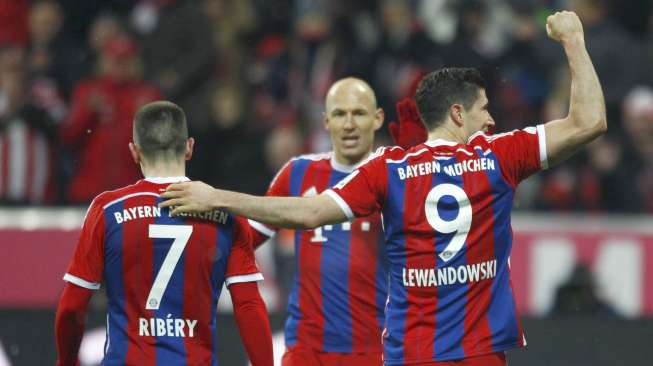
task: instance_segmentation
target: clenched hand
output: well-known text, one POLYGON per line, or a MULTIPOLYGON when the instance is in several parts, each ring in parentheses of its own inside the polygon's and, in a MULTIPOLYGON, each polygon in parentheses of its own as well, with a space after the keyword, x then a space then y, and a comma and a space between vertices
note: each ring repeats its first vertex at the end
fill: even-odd
POLYGON ((583 33, 583 28, 581 22, 576 13, 569 11, 560 11, 548 17, 546 26, 547 34, 550 38, 559 42, 563 43, 573 42, 578 40, 582 41, 584 36, 583 33))

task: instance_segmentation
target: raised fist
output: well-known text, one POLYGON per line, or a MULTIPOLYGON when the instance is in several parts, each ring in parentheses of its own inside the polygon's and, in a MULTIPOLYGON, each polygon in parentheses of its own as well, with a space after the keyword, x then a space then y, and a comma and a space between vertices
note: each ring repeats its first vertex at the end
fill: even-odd
POLYGON ((583 40, 583 27, 576 13, 569 11, 561 11, 549 16, 546 25, 547 34, 550 38, 559 42, 563 43, 575 40, 583 40))

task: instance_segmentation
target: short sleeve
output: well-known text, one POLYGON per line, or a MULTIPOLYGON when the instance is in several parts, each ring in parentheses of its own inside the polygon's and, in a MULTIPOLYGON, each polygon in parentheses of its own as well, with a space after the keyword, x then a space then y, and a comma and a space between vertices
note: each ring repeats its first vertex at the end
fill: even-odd
POLYGON ((99 289, 102 281, 104 266, 104 246, 105 230, 104 213, 103 208, 93 201, 86 215, 72 260, 63 279, 66 281, 85 288, 95 290, 99 289))
POLYGON ((548 168, 548 161, 546 153, 546 145, 545 130, 543 124, 536 127, 528 127, 524 129, 485 137, 495 155, 496 155, 504 176, 513 187, 518 185, 521 181, 540 170, 548 168))
POLYGON ((365 162, 357 169, 344 178, 332 188, 323 192, 333 198, 349 219, 367 216, 379 210, 384 202, 387 182, 387 176, 385 160, 381 150, 365 162))
POLYGON ((290 179, 292 170, 293 160, 290 160, 279 170, 271 182, 269 187, 266 193, 267 196, 290 196, 290 189, 289 191, 290 184, 290 179))
POLYGON ((226 277, 225 282, 227 286, 236 283, 262 281, 263 277, 256 264, 252 240, 252 234, 248 228, 247 222, 242 218, 236 218, 234 229, 233 241, 227 264, 226 277))
MULTIPOLYGON (((290 180, 293 162, 293 160, 290 160, 279 170, 271 182, 265 196, 290 196, 290 180)), ((254 247, 257 248, 268 239, 275 235, 278 228, 252 220, 248 220, 249 225, 253 232, 254 247)))

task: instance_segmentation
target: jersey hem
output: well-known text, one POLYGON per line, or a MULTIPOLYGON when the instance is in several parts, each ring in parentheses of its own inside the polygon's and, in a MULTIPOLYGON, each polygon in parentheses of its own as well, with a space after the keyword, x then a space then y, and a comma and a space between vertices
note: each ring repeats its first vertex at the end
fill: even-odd
MULTIPOLYGON (((413 359, 409 360, 395 359, 390 359, 384 358, 384 364, 389 366, 417 364, 433 362, 445 362, 457 360, 461 360, 458 358, 448 358, 450 357, 440 358, 433 357, 429 359, 413 359)), ((523 343, 520 342, 494 348, 491 350, 472 353, 465 355, 465 358, 477 357, 505 351, 512 349, 526 347, 523 343)))
POLYGON ((285 344, 289 347, 297 347, 319 352, 330 353, 358 354, 382 354, 383 352, 382 347, 376 348, 366 348, 352 349, 352 347, 345 345, 340 345, 336 346, 332 345, 324 344, 320 346, 313 345, 305 342, 299 342, 295 340, 294 342, 290 340, 285 340, 285 344))

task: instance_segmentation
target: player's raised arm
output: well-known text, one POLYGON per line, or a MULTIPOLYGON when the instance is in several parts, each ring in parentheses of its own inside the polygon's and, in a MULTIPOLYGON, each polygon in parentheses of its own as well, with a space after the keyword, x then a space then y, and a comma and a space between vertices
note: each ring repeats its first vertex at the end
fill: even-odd
POLYGON ((561 11, 548 17, 546 27, 548 36, 552 39, 561 43, 567 56, 571 74, 571 89, 569 113, 566 118, 549 122, 545 126, 547 154, 550 165, 554 165, 566 159, 579 148, 607 131, 607 126, 604 97, 599 80, 586 48, 582 24, 575 12, 561 11))
POLYGON ((161 203, 160 207, 168 207, 173 206, 172 215, 176 214, 208 211, 214 209, 225 209, 233 214, 243 216, 264 223, 280 227, 293 228, 313 228, 327 224, 331 224, 346 221, 347 217, 343 211, 333 199, 325 194, 321 194, 313 197, 262 197, 230 191, 216 189, 202 182, 186 182, 170 185, 162 195, 167 200, 161 203))

